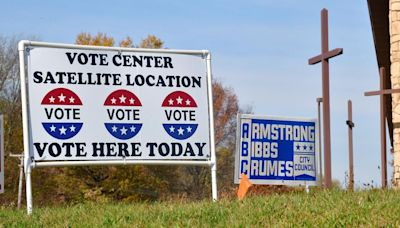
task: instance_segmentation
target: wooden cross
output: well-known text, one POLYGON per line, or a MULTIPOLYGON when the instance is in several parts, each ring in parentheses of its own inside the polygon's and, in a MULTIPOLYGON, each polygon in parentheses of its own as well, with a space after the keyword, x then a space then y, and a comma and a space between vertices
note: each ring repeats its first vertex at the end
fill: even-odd
POLYGON ((382 188, 386 188, 387 186, 387 166, 386 145, 386 115, 387 115, 385 107, 385 97, 383 96, 395 93, 400 93, 400 89, 385 89, 384 81, 385 75, 385 68, 381 66, 380 71, 380 90, 377 91, 365 92, 364 96, 370 96, 379 95, 380 97, 380 124, 381 146, 381 176, 382 188))
POLYGON ((329 72, 329 59, 339 55, 343 53, 343 48, 337 48, 329 51, 328 38, 328 11, 325 9, 321 9, 321 54, 311 58, 308 61, 310 66, 320 62, 322 63, 322 83, 323 113, 324 151, 324 172, 325 176, 324 180, 326 188, 332 188, 331 162, 331 151, 330 128, 330 113, 329 72))
POLYGON ((354 189, 354 179, 353 160, 353 135, 352 130, 354 127, 355 126, 353 121, 352 120, 352 104, 351 100, 348 100, 348 119, 346 122, 346 123, 348 126, 348 131, 349 151, 349 182, 348 189, 351 191, 355 190, 354 189))

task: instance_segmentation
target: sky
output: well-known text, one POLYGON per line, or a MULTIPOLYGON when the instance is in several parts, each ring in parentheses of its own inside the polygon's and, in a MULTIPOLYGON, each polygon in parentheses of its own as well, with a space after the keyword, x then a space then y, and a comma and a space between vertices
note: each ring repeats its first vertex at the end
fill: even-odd
MULTIPOLYGON (((136 44, 148 35, 153 34, 162 39, 166 47, 176 49, 206 49, 211 51, 213 77, 233 89, 239 98, 241 106, 252 106, 254 114, 260 115, 294 117, 317 117, 317 107, 316 98, 321 96, 321 64, 308 66, 308 59, 320 53, 320 9, 327 8, 329 12, 329 48, 343 48, 344 54, 330 60, 332 170, 333 178, 344 182, 348 168, 347 113, 347 100, 351 99, 353 103, 354 139, 354 157, 355 183, 358 188, 370 184, 380 187, 379 97, 364 97, 364 92, 378 89, 379 83, 378 70, 367 4, 365 0, 305 0, 301 1, 285 0, 257 0, 239 1, 225 0, 179 1, 175 0, 163 1, 159 0, 147 1, 79 1, 75 0, 63 1, 38 0, 26 1, 19 0, 3 1, 0 13, 0 36, 34 37, 44 42, 74 43, 77 34, 83 32, 95 33, 102 32, 112 36, 118 41, 130 35, 136 44)), ((388 152, 388 162, 393 158, 388 152)), ((391 167, 388 176, 393 176, 391 167)))

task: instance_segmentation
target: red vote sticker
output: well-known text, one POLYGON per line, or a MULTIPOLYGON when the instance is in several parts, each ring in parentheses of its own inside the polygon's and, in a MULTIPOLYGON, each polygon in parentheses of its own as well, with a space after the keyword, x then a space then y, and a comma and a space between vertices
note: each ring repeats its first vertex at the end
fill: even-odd
POLYGON ((48 134, 55 138, 64 140, 69 139, 73 137, 78 134, 81 129, 83 124, 80 119, 80 113, 82 105, 82 101, 77 94, 70 90, 65 88, 57 88, 47 93, 42 100, 41 104, 43 105, 46 116, 47 121, 42 123, 42 125, 48 134))
POLYGON ((193 97, 187 93, 182 91, 175 91, 167 95, 162 104, 162 107, 164 107, 165 117, 165 121, 163 124, 164 129, 172 138, 180 140, 184 140, 189 138, 196 132, 198 125, 196 121, 196 116, 197 104, 193 97))
POLYGON ((111 135, 118 139, 126 140, 132 138, 138 134, 142 127, 142 123, 140 121, 140 109, 138 108, 142 106, 140 99, 133 93, 127 90, 120 89, 113 92, 105 99, 104 105, 107 111, 108 121, 104 123, 107 130, 111 135))

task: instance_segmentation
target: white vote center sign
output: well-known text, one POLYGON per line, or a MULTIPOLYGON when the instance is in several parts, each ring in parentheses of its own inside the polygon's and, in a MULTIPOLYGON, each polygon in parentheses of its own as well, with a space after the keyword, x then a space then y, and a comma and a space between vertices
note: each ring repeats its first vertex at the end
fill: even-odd
POLYGON ((28 87, 30 151, 35 161, 66 160, 113 160, 117 159, 156 160, 209 160, 211 155, 210 134, 210 120, 209 107, 207 67, 205 54, 182 54, 178 53, 102 50, 43 47, 31 47, 28 53, 28 87))
POLYGON ((32 213, 31 169, 35 167, 89 165, 123 165, 128 164, 209 166, 211 170, 212 198, 217 201, 216 170, 211 82, 211 54, 205 50, 166 50, 102 47, 47 43, 30 41, 20 41, 19 46, 22 106, 24 133, 24 166, 26 177, 27 214, 32 213))

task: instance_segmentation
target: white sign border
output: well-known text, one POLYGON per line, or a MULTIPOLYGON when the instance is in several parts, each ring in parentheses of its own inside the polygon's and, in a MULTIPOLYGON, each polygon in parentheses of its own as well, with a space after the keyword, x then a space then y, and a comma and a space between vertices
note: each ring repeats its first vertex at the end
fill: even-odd
POLYGON ((250 114, 245 114, 239 113, 237 116, 237 121, 236 144, 235 158, 234 181, 235 185, 240 183, 239 165, 240 145, 241 121, 243 119, 258 119, 265 120, 263 119, 274 120, 292 121, 311 122, 315 122, 315 153, 316 175, 316 181, 284 180, 251 180, 251 183, 255 184, 270 185, 275 185, 298 186, 317 186, 319 181, 319 176, 317 172, 319 169, 319 158, 320 154, 319 147, 320 142, 319 141, 319 132, 318 119, 316 118, 287 117, 278 116, 256 115, 250 114))
POLYGON ((31 170, 36 167, 72 166, 97 165, 132 165, 136 164, 151 165, 182 165, 205 166, 211 166, 212 198, 214 201, 218 200, 217 192, 216 165, 214 127, 212 84, 211 61, 211 53, 207 50, 185 50, 163 49, 126 48, 120 47, 114 47, 92 46, 55 43, 41 42, 25 40, 21 40, 18 45, 19 58, 20 62, 21 96, 23 129, 24 155, 24 167, 26 182, 27 214, 32 214, 32 199, 31 176, 31 170), (29 110, 28 104, 26 72, 27 72, 26 63, 26 55, 30 47, 66 48, 89 50, 103 50, 123 52, 124 51, 132 51, 148 53, 163 53, 184 54, 201 55, 206 58, 207 88, 208 93, 210 141, 210 157, 208 161, 200 160, 199 161, 193 160, 186 161, 174 160, 127 160, 123 159, 119 160, 103 161, 62 161, 40 162, 35 162, 31 156, 30 145, 31 137, 29 127, 29 118, 28 114, 29 110))

